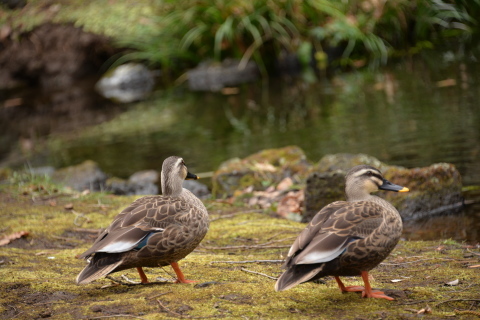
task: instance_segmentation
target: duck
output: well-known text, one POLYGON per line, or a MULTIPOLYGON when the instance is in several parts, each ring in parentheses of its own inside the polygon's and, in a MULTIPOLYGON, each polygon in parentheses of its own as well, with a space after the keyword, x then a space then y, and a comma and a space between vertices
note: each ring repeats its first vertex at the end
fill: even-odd
POLYGON ((382 190, 397 192, 409 192, 408 188, 394 184, 387 180, 377 168, 367 165, 359 165, 350 169, 345 176, 346 185, 345 190, 347 201, 337 201, 330 204, 321 209, 296 239, 290 248, 282 268, 285 269, 276 282, 275 291, 283 291, 305 282, 313 281, 328 276, 333 276, 342 292, 362 292, 362 297, 395 300, 380 290, 373 290, 369 282, 369 271, 381 263, 391 252, 397 244, 401 236, 403 228, 401 216, 394 206, 387 201, 370 193, 382 190), (345 286, 341 280, 340 276, 361 276, 365 286, 345 286))
POLYGON ((208 212, 201 200, 188 190, 182 187, 182 181, 192 179, 197 180, 198 176, 189 172, 183 158, 176 156, 172 156, 165 159, 162 165, 161 176, 162 195, 147 196, 137 199, 115 217, 109 226, 101 232, 91 247, 79 256, 80 259, 85 259, 89 262, 76 278, 76 283, 80 285, 89 283, 95 280, 113 273, 127 269, 136 268, 143 284, 149 282, 142 268, 147 267, 160 267, 170 265, 177 276, 176 283, 190 283, 195 281, 186 279, 177 262, 192 252, 204 238, 209 228, 209 219, 208 212))

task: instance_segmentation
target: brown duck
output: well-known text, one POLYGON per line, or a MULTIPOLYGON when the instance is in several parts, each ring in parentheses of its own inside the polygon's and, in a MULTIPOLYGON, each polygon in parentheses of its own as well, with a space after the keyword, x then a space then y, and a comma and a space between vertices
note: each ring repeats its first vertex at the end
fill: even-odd
POLYGON ((99 236, 90 249, 78 257, 88 259, 88 264, 76 278, 76 284, 85 284, 112 273, 131 268, 137 268, 142 283, 148 283, 148 279, 143 271, 142 267, 154 267, 171 265, 177 276, 177 283, 189 283, 194 281, 186 280, 177 262, 195 249, 207 233, 209 226, 209 219, 207 210, 201 201, 189 191, 181 187, 184 179, 199 179, 196 175, 189 173, 183 159, 172 155, 163 162, 161 174, 161 185, 163 194, 158 196, 147 196, 138 199, 116 216, 113 221, 99 236))
POLYGON ((402 220, 397 210, 388 202, 376 196, 369 194, 380 189, 406 193, 409 189, 391 183, 383 177, 379 169, 366 165, 360 165, 351 169, 346 176, 346 193, 347 201, 339 201, 331 203, 318 212, 307 227, 300 233, 290 249, 286 260, 283 266, 286 270, 279 278, 275 285, 275 291, 282 291, 293 287, 301 283, 318 279, 330 275, 334 277, 342 292, 362 292, 362 297, 379 298, 395 300, 380 291, 372 290, 368 278, 368 272, 375 267, 388 256, 398 242, 402 232, 402 220), (362 277, 365 286, 344 286, 339 276, 358 276, 362 277))

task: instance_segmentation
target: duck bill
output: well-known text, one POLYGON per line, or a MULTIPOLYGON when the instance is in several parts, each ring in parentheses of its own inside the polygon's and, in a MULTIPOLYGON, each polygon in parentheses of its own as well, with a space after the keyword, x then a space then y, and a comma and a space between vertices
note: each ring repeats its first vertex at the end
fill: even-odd
POLYGON ((394 184, 389 181, 385 179, 384 178, 383 183, 379 188, 379 189, 388 191, 403 192, 408 192, 409 190, 408 188, 404 187, 394 184))
POLYGON ((189 172, 187 172, 187 176, 186 176, 185 180, 195 180, 199 179, 198 176, 189 172))

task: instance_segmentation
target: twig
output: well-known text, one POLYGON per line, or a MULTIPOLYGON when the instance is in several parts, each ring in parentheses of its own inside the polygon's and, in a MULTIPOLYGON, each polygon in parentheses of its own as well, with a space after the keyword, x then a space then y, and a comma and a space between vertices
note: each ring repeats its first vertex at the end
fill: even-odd
POLYGON ((96 229, 80 228, 73 228, 72 231, 79 232, 88 233, 92 233, 97 234, 102 231, 101 227, 100 229, 96 229))
POLYGON ((454 312, 458 314, 472 314, 477 316, 480 317, 480 312, 469 310, 463 310, 463 311, 455 309, 454 312))
POLYGON ((402 303, 398 303, 398 305, 412 305, 416 304, 427 303, 435 301, 436 300, 431 299, 429 300, 421 300, 408 302, 402 303))
POLYGON ((52 236, 52 238, 65 241, 69 241, 82 242, 82 240, 73 238, 65 237, 56 236, 52 236))
POLYGON ((279 279, 278 278, 267 275, 266 274, 253 271, 243 268, 241 268, 242 271, 250 273, 256 274, 267 277, 268 278, 275 280, 279 279))
POLYGON ((284 261, 285 260, 246 260, 244 261, 212 261, 208 264, 220 263, 235 264, 254 263, 280 263, 284 261))
POLYGON ((148 298, 146 299, 153 299, 158 297, 161 296, 168 294, 173 292, 174 291, 170 291, 162 293, 161 293, 148 298))
POLYGON ((121 277, 123 279, 129 283, 136 284, 140 284, 141 282, 136 281, 129 279, 126 275, 122 274, 121 277))
POLYGON ((261 213, 265 210, 261 210, 257 209, 258 210, 249 210, 241 211, 226 215, 221 215, 218 217, 210 219, 210 223, 211 222, 221 219, 234 217, 234 216, 243 214, 254 213, 261 213))
POLYGON ((221 250, 240 249, 261 248, 287 248, 291 247, 291 245, 279 246, 267 246, 270 244, 294 239, 295 237, 290 237, 282 239, 269 241, 265 243, 256 245, 251 245, 235 246, 217 247, 213 247, 203 246, 202 248, 209 250, 221 250))
POLYGON ((117 314, 115 315, 108 315, 95 317, 89 318, 87 319, 99 319, 104 318, 121 317, 126 317, 145 320, 147 319, 131 315, 125 314, 117 314))
POLYGON ((480 299, 452 299, 448 300, 442 301, 436 304, 435 307, 441 304, 449 302, 460 301, 473 301, 480 302, 480 299))
POLYGON ((192 316, 187 315, 183 315, 173 311, 168 308, 164 305, 162 303, 159 299, 157 299, 157 303, 158 303, 160 307, 168 313, 176 317, 185 318, 192 318, 192 316))
POLYGON ((479 256, 480 256, 480 253, 478 253, 474 252, 467 248, 467 251, 472 254, 479 256))
POLYGON ((443 260, 453 260, 455 259, 445 258, 428 258, 424 259, 421 259, 413 261, 398 263, 388 263, 382 262, 381 265, 400 265, 414 263, 429 260, 436 260, 434 259, 443 260))

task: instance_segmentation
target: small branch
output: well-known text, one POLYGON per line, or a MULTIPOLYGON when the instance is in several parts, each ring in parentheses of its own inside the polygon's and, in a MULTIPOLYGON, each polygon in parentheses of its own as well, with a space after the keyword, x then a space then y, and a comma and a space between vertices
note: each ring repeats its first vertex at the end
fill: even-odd
POLYGON ((273 240, 262 244, 256 245, 251 245, 235 246, 217 247, 213 247, 203 246, 202 248, 209 250, 220 250, 241 249, 262 248, 290 248, 291 246, 292 245, 276 246, 269 246, 269 244, 281 242, 293 239, 297 237, 288 237, 290 238, 286 238, 278 240, 273 240))
POLYGON ((210 223, 211 222, 221 219, 234 217, 234 216, 243 214, 254 213, 261 213, 265 210, 260 210, 256 209, 258 210, 251 210, 241 211, 226 215, 221 215, 215 218, 210 219, 210 223))
POLYGON ((441 304, 450 302, 459 301, 473 301, 480 302, 480 299, 452 299, 448 300, 442 301, 436 304, 435 307, 441 304))
POLYGON ((212 261, 208 264, 220 263, 235 264, 254 263, 280 263, 284 261, 285 260, 246 260, 244 261, 212 261))
POLYGON ((275 280, 279 279, 278 278, 267 275, 266 274, 253 271, 243 268, 241 268, 242 271, 250 273, 259 275, 275 280))
POLYGON ((122 317, 126 317, 145 320, 147 319, 131 315, 125 314, 117 314, 115 315, 108 315, 95 317, 87 318, 90 319, 98 319, 105 318, 122 317))
POLYGON ((157 303, 158 303, 160 307, 168 313, 176 317, 183 318, 194 318, 191 316, 187 315, 183 315, 173 311, 168 308, 164 305, 162 303, 159 299, 157 299, 157 303))
POLYGON ((153 299, 158 297, 161 296, 168 294, 173 292, 174 291, 170 291, 162 293, 161 293, 145 299, 153 299))
POLYGON ((467 248, 467 251, 472 254, 479 256, 480 256, 480 253, 478 253, 474 252, 467 248))
POLYGON ((442 260, 453 260, 455 259, 445 258, 425 258, 427 259, 423 259, 412 261, 400 263, 388 263, 382 262, 381 265, 400 265, 414 263, 423 261, 432 260, 437 260, 435 259, 442 260))
POLYGON ((88 233, 97 234, 103 230, 101 229, 96 229, 80 228, 73 228, 72 231, 77 232, 88 233))

